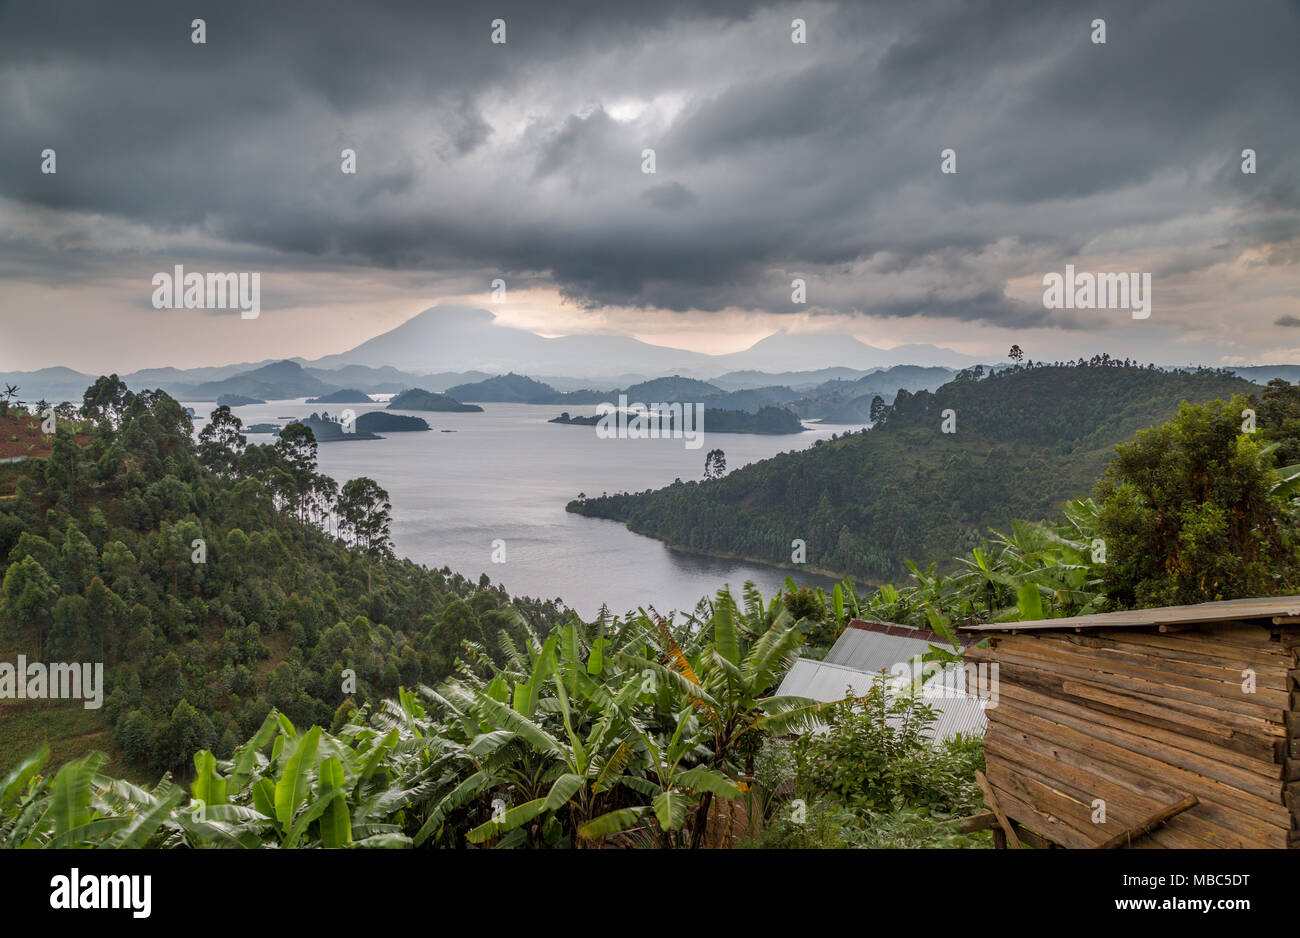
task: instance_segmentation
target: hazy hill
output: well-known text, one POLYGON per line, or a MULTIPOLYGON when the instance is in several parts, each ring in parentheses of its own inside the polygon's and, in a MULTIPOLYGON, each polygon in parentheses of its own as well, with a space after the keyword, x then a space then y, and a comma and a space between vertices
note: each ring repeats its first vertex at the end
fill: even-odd
POLYGON ((627 396, 630 403, 643 402, 693 402, 702 401, 706 398, 715 397, 721 393, 721 389, 709 383, 696 379, 674 375, 654 379, 630 386, 621 392, 627 396))
POLYGON ((762 408, 773 406, 782 407, 800 396, 790 388, 768 387, 728 392, 710 383, 677 375, 638 382, 623 389, 558 391, 552 386, 523 375, 511 373, 474 383, 458 385, 448 389, 447 394, 460 401, 499 402, 577 406, 606 402, 615 403, 620 393, 627 395, 629 403, 674 402, 700 402, 713 409, 755 412, 762 408))
POLYGON ((763 339, 744 351, 716 357, 715 361, 730 370, 785 370, 833 365, 859 369, 869 369, 903 363, 965 367, 974 363, 975 359, 948 349, 926 344, 909 344, 886 350, 869 345, 846 333, 790 333, 781 331, 763 339))
POLYGON ((29 402, 35 402, 43 398, 54 403, 68 400, 80 403, 82 394, 95 379, 67 367, 51 367, 33 371, 19 371, 0 374, 0 383, 19 387, 19 399, 29 402))
POLYGON ((477 402, 541 403, 550 403, 555 397, 557 392, 551 386, 528 377, 511 372, 505 375, 500 375, 477 382, 457 385, 447 389, 446 394, 460 401, 477 402))
POLYGON ((768 372, 753 370, 733 371, 710 379, 710 383, 727 390, 739 390, 775 386, 789 387, 797 390, 816 387, 832 380, 853 381, 871 372, 845 367, 829 367, 813 370, 777 372, 768 372))
POLYGON ((215 402, 218 407, 223 406, 233 408, 249 405, 266 403, 264 400, 246 395, 229 393, 218 395, 215 402))
POLYGON ((350 388, 346 388, 324 394, 316 398, 309 398, 305 403, 374 403, 369 395, 359 390, 350 388))
POLYGON ((880 370, 851 381, 833 380, 809 390, 805 396, 793 402, 792 408, 803 417, 819 418, 827 422, 851 424, 868 422, 871 402, 877 394, 887 403, 892 402, 897 392, 901 389, 911 392, 936 389, 951 380, 955 373, 952 369, 941 367, 922 367, 910 365, 900 365, 880 370))
POLYGON ((1258 384, 1263 385, 1276 378, 1281 378, 1292 384, 1300 382, 1300 365, 1268 365, 1266 366, 1248 366, 1231 369, 1236 374, 1258 384))
POLYGON ((700 377, 742 370, 789 370, 844 366, 864 370, 906 362, 927 365, 967 366, 974 360, 951 350, 928 345, 906 345, 888 350, 876 348, 843 333, 776 333, 737 353, 715 355, 649 344, 625 335, 573 335, 550 338, 501 324, 489 310, 440 304, 419 314, 408 321, 345 352, 313 362, 318 367, 336 367, 347 364, 384 365, 419 372, 469 366, 480 370, 571 375, 611 382, 616 375, 634 372, 653 374, 675 373, 700 377))
POLYGON ((902 576, 904 559, 943 561, 966 551, 993 527, 1005 527, 1011 518, 1047 517, 1066 499, 1090 493, 1117 443, 1130 439, 1137 430, 1169 420, 1183 399, 1199 402, 1259 388, 1224 372, 1174 372, 1111 365, 1017 368, 977 380, 967 371, 934 392, 900 393, 883 426, 754 463, 711 483, 686 482, 644 494, 623 494, 572 502, 569 511, 626 522, 631 529, 688 549, 789 565, 793 539, 805 540, 809 567, 878 582, 902 576), (956 411, 956 433, 940 432, 945 409, 956 411))
POLYGON ((316 367, 309 363, 301 362, 306 373, 328 384, 338 387, 354 388, 370 394, 379 393, 396 393, 414 385, 424 386, 440 391, 452 384, 484 378, 487 374, 480 372, 445 372, 437 374, 418 374, 407 372, 391 367, 371 367, 359 365, 352 365, 333 370, 316 367))
POLYGON ((235 394, 270 400, 317 396, 337 389, 308 373, 296 362, 283 360, 218 381, 195 385, 189 388, 186 400, 213 400, 224 394, 235 394))
POLYGON ((551 338, 497 323, 495 315, 487 310, 439 304, 423 312, 390 331, 373 338, 344 353, 316 361, 319 368, 346 364, 389 365, 406 370, 424 372, 462 368, 468 365, 479 370, 502 372, 543 369, 555 373, 593 376, 629 371, 629 365, 660 373, 688 365, 703 365, 710 357, 694 352, 656 346, 625 336, 580 335, 551 338))
POLYGON ((769 386, 728 392, 711 397, 705 397, 702 402, 709 408, 755 411, 764 407, 785 407, 801 395, 788 387, 773 387, 769 386))

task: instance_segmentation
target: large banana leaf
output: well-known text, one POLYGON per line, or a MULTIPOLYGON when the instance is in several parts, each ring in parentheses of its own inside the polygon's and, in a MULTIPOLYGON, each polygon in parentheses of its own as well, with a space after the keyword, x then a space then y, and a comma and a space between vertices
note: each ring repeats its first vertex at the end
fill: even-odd
POLYGON ((511 831, 532 820, 544 811, 548 798, 539 798, 508 809, 498 818, 494 818, 470 830, 465 837, 471 843, 481 843, 511 831))
POLYGON ((285 763, 282 774, 275 786, 275 797, 274 801, 275 815, 282 827, 288 827, 299 807, 305 799, 310 785, 310 777, 321 732, 321 728, 314 726, 299 740, 285 763))
POLYGON ((635 827, 645 815, 652 811, 649 806, 619 809, 599 816, 580 826, 578 831, 581 837, 591 840, 635 827))
POLYGON ((93 795, 92 786, 93 777, 106 759, 101 753, 93 753, 62 766, 58 772, 51 787, 47 816, 52 822, 51 847, 76 846, 71 833, 94 819, 94 813, 91 804, 93 795))
POLYGON ((329 800, 320 820, 320 825, 322 845, 327 848, 336 848, 348 845, 352 839, 350 818, 348 812, 344 775, 341 763, 336 758, 330 758, 323 761, 319 770, 318 783, 321 798, 329 800))
POLYGON ((196 774, 191 786, 192 795, 206 805, 218 805, 227 803, 227 780, 217 773, 215 756, 209 750, 202 750, 194 755, 196 774))
POLYGON ((50 748, 44 744, 38 752, 22 760, 0 783, 0 813, 8 812, 16 803, 27 787, 29 783, 40 771, 50 756, 50 748))

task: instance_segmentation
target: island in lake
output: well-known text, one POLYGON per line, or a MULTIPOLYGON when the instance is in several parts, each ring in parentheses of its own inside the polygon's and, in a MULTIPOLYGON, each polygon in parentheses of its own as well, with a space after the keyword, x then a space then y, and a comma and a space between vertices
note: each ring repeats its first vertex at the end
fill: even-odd
POLYGON ((428 431, 432 429, 424 419, 412 416, 386 413, 382 411, 373 411, 362 414, 356 418, 355 424, 358 429, 371 433, 421 431, 428 431))
POLYGON ((233 393, 226 393, 218 396, 216 400, 217 406, 226 406, 231 408, 248 405, 266 403, 266 401, 253 397, 245 395, 233 393))
POLYGON ((244 433, 251 434, 269 434, 278 435, 281 429, 279 425, 268 423, 257 423, 244 428, 244 433))
POLYGON ((418 388, 405 390, 394 396, 388 405, 389 410, 410 410, 436 412, 482 412, 483 408, 472 404, 463 404, 452 397, 418 388))
POLYGON ((306 403, 313 404, 358 403, 373 403, 372 398, 367 394, 359 390, 348 388, 344 388, 312 398, 307 398, 306 403))
POLYGON ((376 440, 384 438, 372 432, 363 429, 355 423, 350 431, 346 430, 344 425, 339 419, 328 414, 318 414, 314 413, 297 421, 311 429, 317 443, 364 440, 376 440))
POLYGON ((319 414, 315 413, 298 421, 311 429, 317 442, 329 442, 384 439, 377 432, 394 432, 427 431, 432 429, 423 418, 379 412, 370 412, 357 416, 352 423, 352 430, 346 430, 343 420, 326 412, 319 414))

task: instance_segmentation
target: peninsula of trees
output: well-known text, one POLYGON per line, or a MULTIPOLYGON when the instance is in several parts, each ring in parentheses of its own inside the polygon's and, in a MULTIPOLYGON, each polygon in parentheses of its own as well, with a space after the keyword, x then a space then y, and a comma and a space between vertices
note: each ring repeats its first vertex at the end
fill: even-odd
POLYGON ((818 442, 811 450, 786 453, 741 468, 716 481, 680 482, 658 490, 579 499, 569 503, 569 511, 625 522, 630 529, 685 549, 790 566, 793 540, 803 540, 809 567, 877 584, 905 574, 904 559, 951 558, 978 544, 991 526, 1004 526, 1013 518, 1040 518, 1054 513, 1064 501, 1088 493, 1112 456, 1115 446, 1141 429, 1171 419, 1182 401, 1202 402, 1261 390, 1258 386, 1220 370, 1168 371, 1100 357, 1072 364, 1020 365, 989 374, 977 367, 932 392, 900 390, 892 406, 877 405, 879 421, 873 429, 818 442))

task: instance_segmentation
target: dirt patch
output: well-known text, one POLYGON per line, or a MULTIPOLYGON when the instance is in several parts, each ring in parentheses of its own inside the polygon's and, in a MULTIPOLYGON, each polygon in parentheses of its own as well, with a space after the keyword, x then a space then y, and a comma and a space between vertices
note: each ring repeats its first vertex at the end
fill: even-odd
MULTIPOLYGON (((17 457, 26 457, 30 459, 44 459, 49 457, 52 451, 51 436, 42 432, 42 419, 36 416, 11 406, 6 413, 0 413, 0 461, 17 457)), ((77 434, 77 441, 83 444, 89 441, 89 434, 77 434)))

